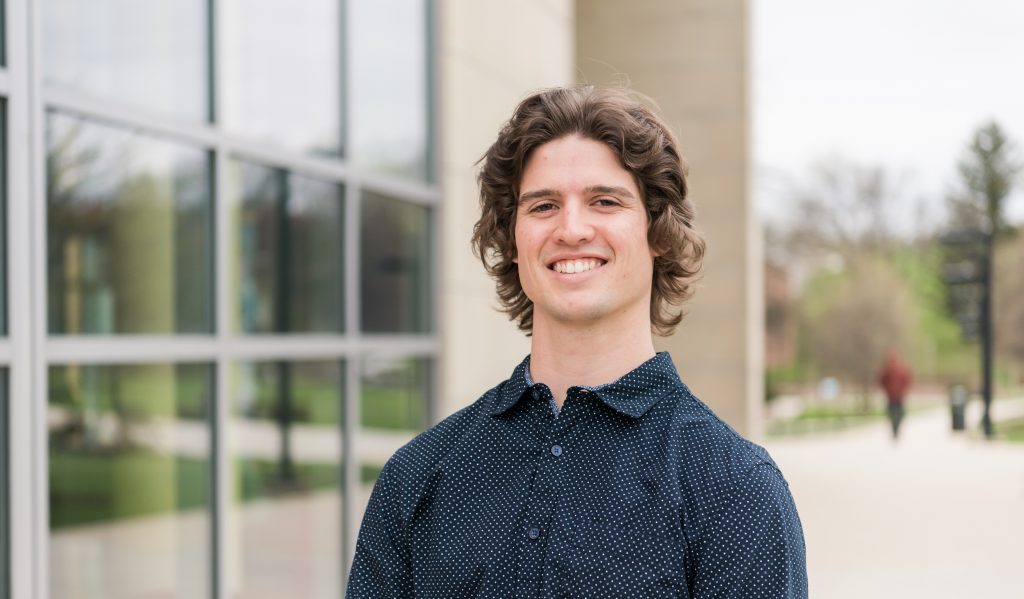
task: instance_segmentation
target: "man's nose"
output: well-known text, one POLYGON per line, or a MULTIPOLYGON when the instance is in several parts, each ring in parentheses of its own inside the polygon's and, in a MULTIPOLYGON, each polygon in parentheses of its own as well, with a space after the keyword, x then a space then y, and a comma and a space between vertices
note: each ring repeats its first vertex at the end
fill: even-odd
POLYGON ((584 208, 573 202, 567 202, 558 216, 559 220, 556 232, 556 237, 559 242, 569 244, 576 244, 588 241, 592 239, 594 232, 593 226, 584 208))

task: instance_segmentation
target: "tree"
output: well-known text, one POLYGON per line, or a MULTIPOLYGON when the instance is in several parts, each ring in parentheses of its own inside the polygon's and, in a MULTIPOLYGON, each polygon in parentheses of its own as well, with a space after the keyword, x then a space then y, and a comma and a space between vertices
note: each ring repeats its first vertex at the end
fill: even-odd
POLYGON ((996 122, 990 122, 980 127, 974 132, 963 157, 958 164, 961 187, 950 196, 951 217, 953 228, 992 232, 998 237, 1014 231, 1012 225, 1006 221, 1005 208, 1006 202, 1017 182, 1022 166, 1016 147, 996 122))
POLYGON ((976 282, 980 290, 977 309, 982 362, 982 395, 984 406, 982 425, 986 436, 991 438, 993 434, 990 411, 993 394, 993 291, 995 273, 994 258, 997 241, 1013 231, 1006 219, 1005 205, 1022 168, 1014 146, 994 121, 975 131, 966 153, 958 166, 962 187, 961 192, 951 197, 954 228, 976 232, 980 237, 978 256, 975 260, 976 282))
POLYGON ((837 157, 819 162, 811 169, 806 180, 793 186, 790 194, 796 207, 794 218, 780 229, 771 227, 767 233, 768 241, 777 243, 772 258, 778 262, 800 261, 837 253, 847 260, 861 254, 885 250, 897 240, 898 233, 891 224, 907 220, 900 210, 908 203, 900 178, 880 165, 862 165, 837 157), (778 255, 780 247, 786 256, 778 255))
POLYGON ((916 317, 910 290, 889 263, 877 258, 861 257, 847 265, 844 272, 816 298, 808 297, 813 304, 806 306, 807 329, 805 353, 821 375, 836 376, 859 385, 866 404, 874 387, 878 370, 888 349, 895 349, 906 355, 916 317))

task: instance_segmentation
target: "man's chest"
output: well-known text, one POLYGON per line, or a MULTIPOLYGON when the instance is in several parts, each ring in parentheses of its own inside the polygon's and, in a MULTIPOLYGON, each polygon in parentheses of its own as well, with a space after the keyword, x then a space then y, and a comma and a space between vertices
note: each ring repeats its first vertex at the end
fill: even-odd
POLYGON ((639 430, 634 421, 575 421, 568 419, 535 419, 528 428, 521 422, 499 422, 486 435, 467 440, 435 469, 412 520, 413 562, 418 596, 471 597, 685 597, 685 545, 681 525, 676 477, 668 451, 655 430, 639 430))

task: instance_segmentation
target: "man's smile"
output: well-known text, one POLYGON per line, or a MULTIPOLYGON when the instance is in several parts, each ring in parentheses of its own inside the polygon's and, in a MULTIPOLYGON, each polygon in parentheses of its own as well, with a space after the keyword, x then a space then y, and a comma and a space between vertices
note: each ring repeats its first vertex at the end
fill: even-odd
POLYGON ((571 274, 580 273, 592 270, 606 264, 605 260, 594 258, 580 258, 578 259, 568 259, 558 260, 549 265, 549 268, 559 273, 566 274, 571 274))

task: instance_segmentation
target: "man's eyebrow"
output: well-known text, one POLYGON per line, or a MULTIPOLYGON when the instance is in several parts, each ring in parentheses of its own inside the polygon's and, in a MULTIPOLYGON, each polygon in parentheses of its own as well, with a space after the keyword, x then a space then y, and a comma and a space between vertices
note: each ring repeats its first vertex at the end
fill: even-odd
POLYGON ((614 195, 622 197, 633 198, 635 199, 635 195, 628 189, 623 187, 602 185, 596 185, 594 186, 589 186, 584 190, 588 193, 593 193, 614 195))
POLYGON ((520 203, 539 198, 550 197, 559 197, 561 194, 555 190, 551 189, 540 189, 521 194, 518 201, 520 203))
MULTIPOLYGON (((589 194, 606 194, 635 199, 635 195, 631 191, 624 187, 604 185, 594 185, 586 187, 584 191, 589 194)), ((552 189, 540 189, 521 194, 518 201, 521 203, 534 199, 550 197, 561 197, 560 192, 552 189)))

